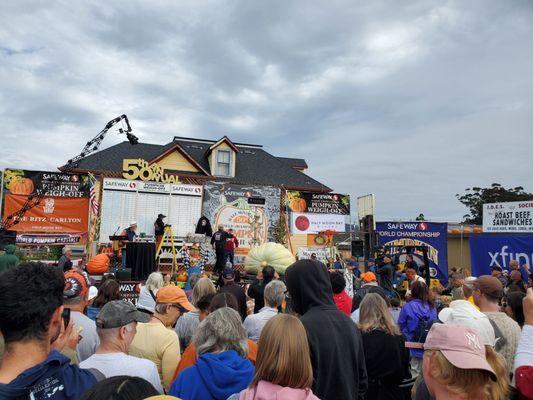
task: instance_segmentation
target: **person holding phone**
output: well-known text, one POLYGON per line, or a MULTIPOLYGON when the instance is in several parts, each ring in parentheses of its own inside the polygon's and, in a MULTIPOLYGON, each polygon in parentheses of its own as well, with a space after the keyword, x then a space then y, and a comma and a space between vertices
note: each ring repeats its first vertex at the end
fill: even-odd
POLYGON ((40 262, 27 262, 3 272, 0 282, 0 330, 5 342, 5 351, 0 366, 0 398, 7 400, 26 398, 58 400, 80 398, 83 393, 104 377, 96 370, 83 370, 71 363, 69 358, 59 352, 65 348, 75 351, 78 335, 68 315, 68 311, 64 313, 63 300, 65 281, 62 273, 40 262))
POLYGON ((64 300, 65 312, 69 312, 68 317, 72 319, 80 335, 80 339, 76 349, 79 361, 83 361, 95 353, 99 343, 95 322, 83 313, 88 304, 89 287, 86 278, 75 270, 73 269, 65 273, 65 281, 64 300))

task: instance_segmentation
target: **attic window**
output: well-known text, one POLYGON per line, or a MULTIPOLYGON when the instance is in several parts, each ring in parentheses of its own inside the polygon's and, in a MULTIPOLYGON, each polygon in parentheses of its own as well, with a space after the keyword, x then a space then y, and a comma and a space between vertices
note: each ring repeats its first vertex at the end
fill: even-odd
POLYGON ((231 154, 229 150, 225 150, 220 149, 217 150, 216 167, 216 176, 231 176, 231 154))

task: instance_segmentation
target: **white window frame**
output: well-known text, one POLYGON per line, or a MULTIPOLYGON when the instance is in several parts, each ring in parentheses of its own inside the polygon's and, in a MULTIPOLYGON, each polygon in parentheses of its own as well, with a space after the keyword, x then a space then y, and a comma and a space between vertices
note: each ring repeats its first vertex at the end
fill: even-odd
POLYGON ((215 163, 216 165, 216 174, 217 176, 226 177, 231 177, 232 175, 232 152, 228 149, 218 149, 217 151, 215 163), (220 164, 227 165, 228 165, 228 174, 225 174, 221 172, 220 164), (221 162, 220 160, 220 156, 223 152, 224 153, 228 155, 228 162, 221 162))

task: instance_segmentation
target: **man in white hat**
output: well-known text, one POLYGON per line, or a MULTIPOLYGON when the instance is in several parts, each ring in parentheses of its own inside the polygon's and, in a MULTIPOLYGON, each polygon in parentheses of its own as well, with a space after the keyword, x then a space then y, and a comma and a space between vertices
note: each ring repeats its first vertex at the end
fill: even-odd
POLYGON ((440 311, 438 315, 438 319, 445 324, 459 324, 471 327, 477 330, 486 345, 495 346, 496 342, 496 337, 494 329, 488 317, 474 306, 468 300, 456 300, 451 302, 449 307, 440 311))
MULTIPOLYGON (((135 237, 137 236, 136 232, 137 228, 137 223, 136 221, 132 221, 129 226, 129 227, 123 230, 121 234, 123 236, 127 236, 127 241, 129 242, 134 241, 135 237)), ((122 268, 124 269, 126 266, 126 247, 125 245, 122 249, 122 268)))

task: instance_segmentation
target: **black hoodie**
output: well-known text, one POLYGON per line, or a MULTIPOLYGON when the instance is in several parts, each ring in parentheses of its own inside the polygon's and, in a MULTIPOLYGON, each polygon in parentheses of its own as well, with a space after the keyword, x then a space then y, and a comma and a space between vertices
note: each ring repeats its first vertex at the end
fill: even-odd
POLYGON ((361 333, 352 320, 339 311, 335 305, 329 276, 325 265, 317 261, 309 260, 302 260, 296 262, 286 270, 286 284, 291 297, 293 311, 301 315, 301 320, 306 330, 310 348, 314 379, 312 390, 315 395, 323 400, 353 400, 362 398, 367 388, 368 384, 361 333))

